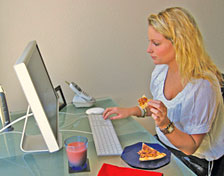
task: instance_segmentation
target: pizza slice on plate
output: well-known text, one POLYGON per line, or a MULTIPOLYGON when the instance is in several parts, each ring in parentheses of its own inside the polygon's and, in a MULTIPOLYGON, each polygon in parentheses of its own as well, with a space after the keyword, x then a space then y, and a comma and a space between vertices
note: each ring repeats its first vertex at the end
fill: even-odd
POLYGON ((148 99, 144 94, 139 100, 138 98, 138 103, 141 108, 144 109, 146 108, 148 104, 147 103, 152 99, 148 99))
POLYGON ((160 159, 166 156, 166 154, 164 153, 162 153, 145 144, 146 143, 142 143, 142 149, 137 153, 140 155, 139 160, 142 161, 148 161, 153 160, 160 159))

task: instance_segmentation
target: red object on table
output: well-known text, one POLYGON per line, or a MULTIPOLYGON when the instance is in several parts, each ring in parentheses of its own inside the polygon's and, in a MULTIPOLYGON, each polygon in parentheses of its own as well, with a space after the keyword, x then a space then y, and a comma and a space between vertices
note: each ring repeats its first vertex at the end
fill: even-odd
POLYGON ((121 167, 116 166, 104 163, 99 172, 97 176, 163 176, 163 173, 151 171, 142 170, 138 169, 131 168, 121 167))

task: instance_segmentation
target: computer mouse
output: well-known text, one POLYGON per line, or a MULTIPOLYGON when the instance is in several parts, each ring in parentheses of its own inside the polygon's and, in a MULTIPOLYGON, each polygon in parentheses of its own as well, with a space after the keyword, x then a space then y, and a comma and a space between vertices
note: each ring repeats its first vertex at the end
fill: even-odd
POLYGON ((98 107, 93 107, 95 108, 91 108, 87 110, 86 109, 86 114, 89 114, 87 115, 92 114, 103 114, 104 110, 104 108, 98 107))

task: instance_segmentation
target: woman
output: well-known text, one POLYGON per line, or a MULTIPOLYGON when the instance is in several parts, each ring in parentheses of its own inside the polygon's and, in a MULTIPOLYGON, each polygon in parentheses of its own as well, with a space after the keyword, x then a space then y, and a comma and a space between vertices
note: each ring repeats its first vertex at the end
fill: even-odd
POLYGON ((169 8, 157 14, 150 15, 148 19, 149 24, 148 31, 149 45, 147 51, 151 56, 156 66, 152 74, 150 89, 154 99, 148 103, 148 107, 144 110, 137 106, 129 108, 121 108, 115 107, 106 109, 103 115, 106 120, 111 114, 117 114, 111 118, 113 119, 125 118, 129 116, 142 116, 147 115, 152 116, 155 121, 158 139, 198 175, 214 175, 219 175, 224 173, 223 169, 219 166, 223 159, 224 152, 223 148, 224 144, 224 107, 220 87, 223 81, 221 73, 210 59, 205 50, 201 34, 193 17, 183 8, 176 7, 169 8))

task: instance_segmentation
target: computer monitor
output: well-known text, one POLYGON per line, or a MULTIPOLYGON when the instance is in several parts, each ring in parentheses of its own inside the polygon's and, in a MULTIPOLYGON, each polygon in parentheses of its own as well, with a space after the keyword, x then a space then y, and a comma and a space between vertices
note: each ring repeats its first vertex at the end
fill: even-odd
POLYGON ((22 88, 29 105, 33 113, 36 122, 40 130, 40 135, 26 135, 25 131, 26 127, 26 120, 25 123, 23 133, 21 140, 21 149, 25 152, 38 152, 45 151, 54 152, 59 150, 62 146, 61 139, 58 127, 58 116, 59 108, 58 97, 52 84, 51 80, 37 44, 36 41, 31 41, 27 46, 22 54, 19 58, 14 66, 14 68, 22 88))

